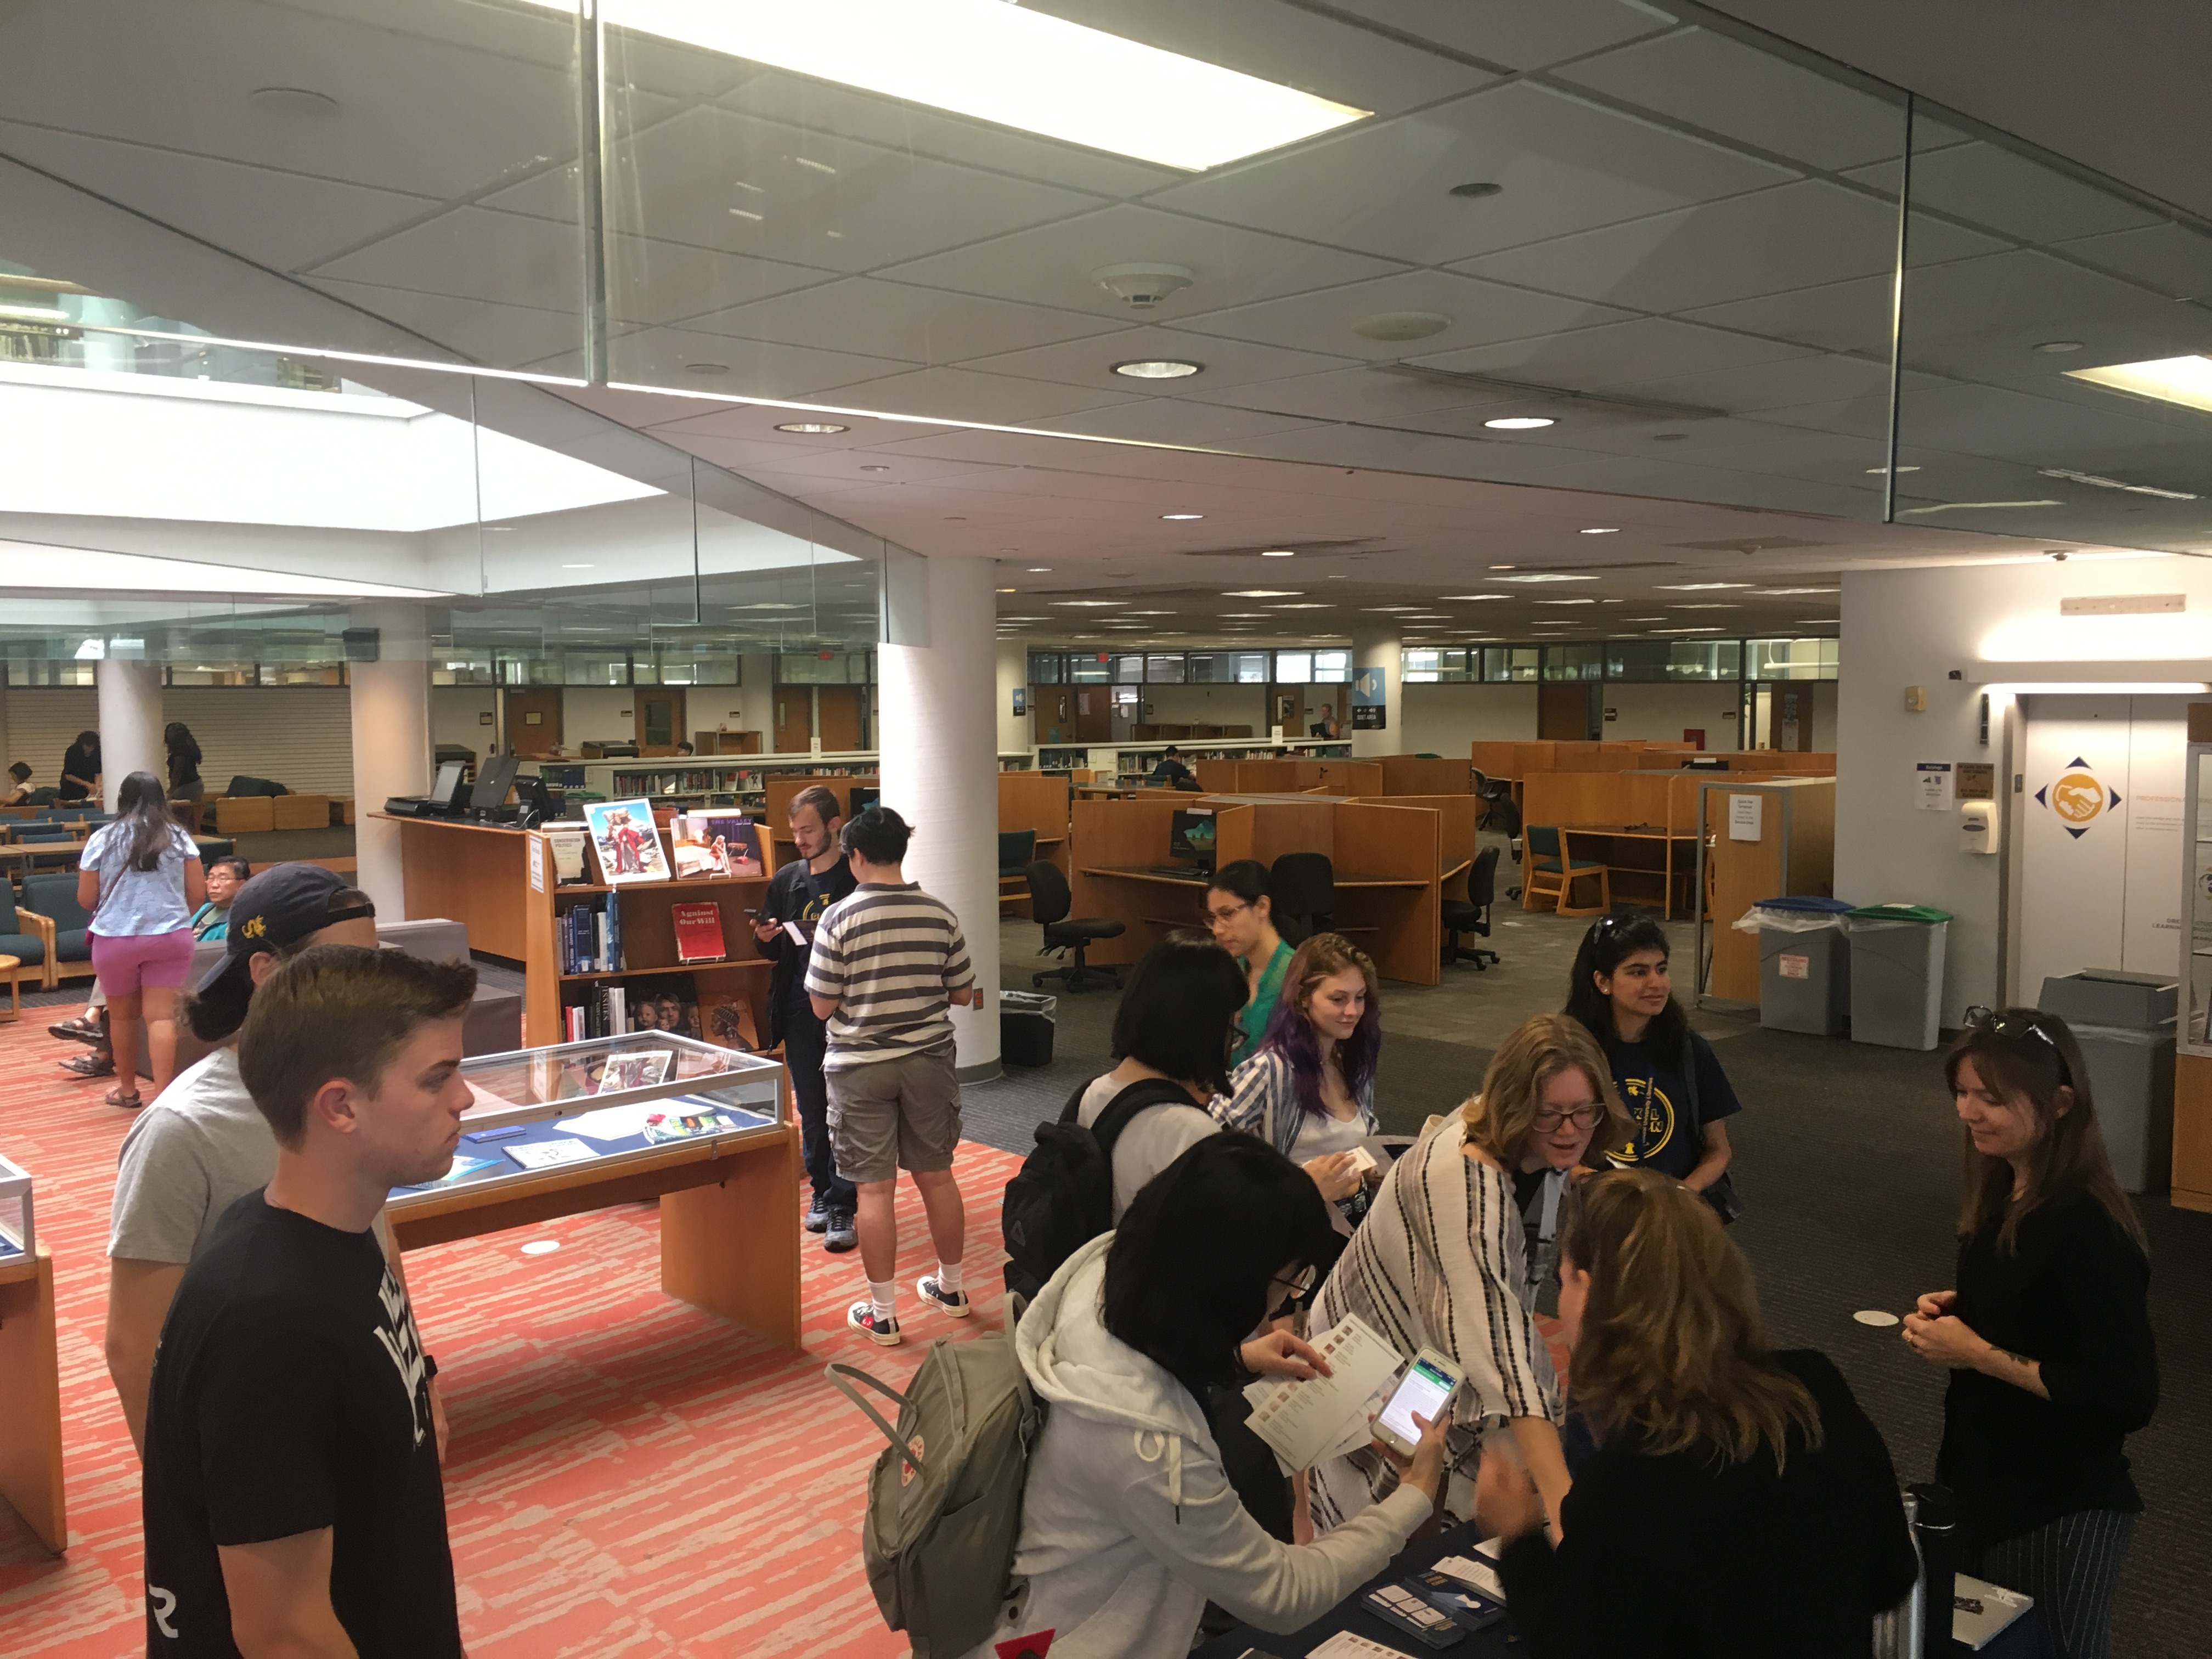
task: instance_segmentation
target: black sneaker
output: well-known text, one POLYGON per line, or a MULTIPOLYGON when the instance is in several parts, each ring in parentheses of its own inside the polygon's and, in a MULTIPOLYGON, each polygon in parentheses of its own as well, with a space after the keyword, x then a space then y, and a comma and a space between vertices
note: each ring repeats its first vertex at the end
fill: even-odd
POLYGON ((863 1299, 850 1305, 846 1322, 849 1328, 882 1346, 897 1346, 902 1340, 896 1319, 881 1319, 876 1315, 872 1300, 863 1299))
POLYGON ((972 1311, 972 1307, 964 1291, 946 1291, 942 1289, 934 1275, 925 1275, 916 1282, 916 1291, 924 1302, 956 1318, 967 1318, 972 1311))
POLYGON ((848 1210, 834 1209, 830 1212, 823 1246, 826 1252, 836 1254, 849 1252, 857 1247, 857 1240, 854 1213, 848 1210))
POLYGON ((803 1222, 804 1231, 814 1234, 822 1234, 830 1226, 831 1212, 818 1195, 812 1200, 803 1222))

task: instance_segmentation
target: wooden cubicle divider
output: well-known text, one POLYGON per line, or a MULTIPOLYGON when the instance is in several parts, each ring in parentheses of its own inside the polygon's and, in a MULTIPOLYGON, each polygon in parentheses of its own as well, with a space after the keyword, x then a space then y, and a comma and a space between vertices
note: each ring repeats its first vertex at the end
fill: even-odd
POLYGON ((1733 924, 1760 900, 1779 896, 1829 895, 1833 884, 1835 779, 1825 778, 1705 779, 1700 792, 1700 820, 1706 840, 1705 892, 1711 939, 1710 965, 1702 994, 1742 1002, 1757 1002, 1760 997, 1758 937, 1735 930, 1733 924), (1730 796, 1747 794, 1763 798, 1758 838, 1738 840, 1730 834, 1730 796))
POLYGON ((1382 774, 1379 795, 1389 798, 1472 794, 1474 766, 1471 760, 1389 755, 1380 759, 1382 774))
MULTIPOLYGON (((1036 837, 1032 860, 1054 864, 1066 875, 1071 868, 1068 838, 1072 784, 1068 779, 1030 770, 1001 770, 998 775, 998 831, 1034 830, 1036 837)), ((1025 878, 1000 876, 1000 913, 1026 916, 1030 911, 1025 878)))
POLYGON ((1481 803, 1471 794, 1405 794, 1359 798, 1358 804, 1400 807, 1434 811, 1439 815, 1439 867, 1442 897, 1465 901, 1468 896, 1467 878, 1479 849, 1477 829, 1481 814, 1481 803))
POLYGON ((1173 813, 1204 799, 1188 793, 1167 793, 1156 797, 1075 801, 1071 808, 1072 915, 1082 918, 1105 918, 1123 921, 1127 932, 1119 938, 1099 940, 1088 950, 1087 961, 1107 965, 1132 963, 1169 931, 1205 928, 1204 888, 1197 883, 1164 878, 1146 879, 1131 873, 1168 860, 1173 813))
POLYGON ((1441 876, 1444 855, 1441 839, 1442 813, 1417 807, 1354 800, 1334 808, 1335 925, 1367 950, 1385 978, 1433 985, 1441 981, 1441 876))

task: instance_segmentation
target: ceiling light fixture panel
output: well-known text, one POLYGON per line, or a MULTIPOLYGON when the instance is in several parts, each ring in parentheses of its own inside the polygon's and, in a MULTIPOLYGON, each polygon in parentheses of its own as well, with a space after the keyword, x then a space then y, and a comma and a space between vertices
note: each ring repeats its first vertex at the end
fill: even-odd
POLYGON ((1223 597, 1243 599, 1258 599, 1297 598, 1303 597, 1302 591, 1281 590, 1234 590, 1224 592, 1223 597))
POLYGON ((1112 372, 1122 377, 1142 380, 1174 380, 1192 377, 1203 372, 1203 364, 1184 360, 1164 360, 1154 359, 1126 361, 1111 365, 1112 372))
POLYGON ((1559 572, 1539 572, 1522 574, 1501 576, 1496 579, 1503 583, 1540 584, 1599 580, 1595 575, 1559 572))
POLYGON ((1482 424, 1487 428, 1499 430, 1530 430, 1547 428, 1556 423, 1551 417, 1515 416, 1486 419, 1482 424))
POLYGON ((2064 371, 2066 377, 2149 398, 2212 411, 2212 358, 2198 354, 2064 371))
POLYGON ((811 422, 794 422, 777 424, 775 429, 788 434, 814 435, 821 435, 842 434, 850 429, 848 426, 836 423, 811 422))
POLYGON ((1750 583, 1722 581, 1674 584, 1656 584, 1655 588, 1659 591, 1690 592, 1747 588, 1754 586, 1750 583))

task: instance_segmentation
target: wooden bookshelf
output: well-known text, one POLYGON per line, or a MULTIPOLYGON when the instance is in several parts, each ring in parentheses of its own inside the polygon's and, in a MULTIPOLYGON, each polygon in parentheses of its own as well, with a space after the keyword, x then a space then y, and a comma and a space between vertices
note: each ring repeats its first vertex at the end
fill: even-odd
MULTIPOLYGON (((526 866, 541 873, 544 888, 526 884, 525 1042, 533 1048, 568 1042, 562 1015, 563 988, 579 986, 645 985, 680 974, 691 975, 700 998, 720 995, 750 1005, 755 1031, 766 1042, 770 961, 760 954, 744 910, 761 907, 769 877, 714 877, 610 885, 592 881, 556 885, 553 849, 545 844, 526 866), (559 928, 567 912, 582 904, 597 910, 610 902, 618 906, 624 967, 620 972, 563 974, 559 928), (689 963, 678 962, 672 908, 677 903, 714 902, 720 909, 724 942, 732 954, 721 961, 689 963)), ((665 826, 661 832, 665 856, 674 863, 665 826)), ((545 831, 530 831, 535 841, 547 842, 545 831)))

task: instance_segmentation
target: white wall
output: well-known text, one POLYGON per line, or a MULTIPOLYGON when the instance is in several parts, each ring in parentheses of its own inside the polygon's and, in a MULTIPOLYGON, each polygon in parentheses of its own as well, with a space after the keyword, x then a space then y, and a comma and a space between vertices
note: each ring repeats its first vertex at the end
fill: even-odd
POLYGON ((98 727, 98 699, 94 687, 12 688, 6 696, 5 761, 21 761, 33 767, 33 787, 58 787, 62 757, 80 731, 98 727))
MULTIPOLYGON (((1913 797, 1916 761, 1987 761, 1999 767, 2001 810, 2008 820, 2028 809, 2037 782, 2013 793, 2004 783, 2026 763, 2003 744, 2009 694, 1993 692, 1990 746, 1978 744, 1979 700, 1986 683, 2005 678, 2025 683, 2102 672, 2115 682, 2203 678, 2212 651, 2212 569, 2193 558, 2149 556, 1845 573, 1843 580, 1843 673, 1838 684, 1836 747, 1838 757, 1836 894, 1859 904, 1897 900, 1930 902, 1954 913, 1948 942, 1943 1024, 1959 1024, 1967 1005, 1995 1002, 2001 994, 2000 933, 2005 860, 1959 852, 1955 814, 1919 810, 1913 797), (2181 615, 2061 617, 2060 599, 2083 595, 2181 592, 2188 607, 2181 615), (1926 712, 1908 712, 1904 693, 1915 685, 1925 691, 1926 712)), ((2008 841, 2021 832, 2008 821, 2008 841)))
POLYGON ((1738 683, 1732 681, 1675 684, 1607 684, 1604 689, 1604 707, 1618 718, 1607 719, 1601 728, 1603 739, 1680 742, 1686 729, 1704 729, 1707 750, 1732 750, 1738 747, 1738 683))
POLYGON ((1472 741, 1534 740, 1537 731, 1538 689, 1534 684, 1494 684, 1408 683, 1404 689, 1404 731, 1393 753, 1434 753, 1451 759, 1467 757, 1472 741))
POLYGON ((1267 737, 1267 687, 1259 684, 1190 685, 1158 684, 1143 687, 1146 724, 1223 725, 1249 725, 1255 740, 1267 737))
MULTIPOLYGON (((635 733, 635 696, 651 688, 617 687, 607 688, 571 686, 562 689, 562 746, 577 753, 584 742, 605 739, 633 740, 635 733)), ((690 698, 687 697, 687 720, 690 698)))
POLYGON ((494 712, 494 690, 489 686, 434 686, 430 690, 429 702, 432 745, 459 745, 475 751, 480 758, 489 754, 495 728, 479 719, 494 712))

